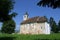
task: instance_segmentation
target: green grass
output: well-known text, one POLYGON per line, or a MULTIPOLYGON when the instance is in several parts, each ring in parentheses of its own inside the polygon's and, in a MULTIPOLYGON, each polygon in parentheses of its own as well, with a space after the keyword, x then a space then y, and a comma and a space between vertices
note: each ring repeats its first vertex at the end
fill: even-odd
POLYGON ((55 34, 45 35, 38 34, 40 35, 31 35, 25 34, 27 35, 21 34, 0 34, 0 40, 60 40, 60 33, 55 34))

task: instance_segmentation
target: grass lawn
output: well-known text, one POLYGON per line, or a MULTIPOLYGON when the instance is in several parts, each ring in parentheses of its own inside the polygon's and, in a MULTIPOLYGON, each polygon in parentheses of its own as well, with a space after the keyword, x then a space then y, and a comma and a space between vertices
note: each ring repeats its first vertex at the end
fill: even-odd
POLYGON ((29 35, 25 34, 27 35, 19 34, 0 34, 0 40, 60 40, 60 33, 55 34, 45 35, 38 34, 40 35, 29 35))

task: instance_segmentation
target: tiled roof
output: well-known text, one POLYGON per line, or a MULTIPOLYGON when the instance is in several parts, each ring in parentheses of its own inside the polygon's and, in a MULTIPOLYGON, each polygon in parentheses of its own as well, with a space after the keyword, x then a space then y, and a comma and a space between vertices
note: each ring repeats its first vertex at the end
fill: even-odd
POLYGON ((48 20, 44 17, 35 16, 37 17, 33 17, 28 19, 21 22, 21 24, 33 23, 36 22, 41 23, 42 22, 46 22, 48 20))

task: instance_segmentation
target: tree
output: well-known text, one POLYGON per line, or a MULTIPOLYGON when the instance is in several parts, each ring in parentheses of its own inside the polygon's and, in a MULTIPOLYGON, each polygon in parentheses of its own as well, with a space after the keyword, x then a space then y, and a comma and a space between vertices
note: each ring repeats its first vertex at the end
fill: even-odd
POLYGON ((59 19, 58 26, 59 32, 60 30, 60 21, 59 19))
POLYGON ((10 21, 5 21, 2 26, 2 31, 1 29, 2 33, 9 33, 10 34, 15 32, 15 25, 16 25, 14 21, 15 20, 8 20, 10 21))
POLYGON ((55 21, 54 20, 52 26, 52 30, 54 33, 58 33, 58 29, 57 25, 55 21))
POLYGON ((56 9, 56 8, 60 8, 60 0, 41 0, 36 4, 40 6, 47 7, 45 6, 50 7, 56 9))
POLYGON ((51 27, 51 31, 55 33, 59 32, 58 31, 58 28, 56 23, 53 18, 54 17, 50 17, 49 22, 51 27))
POLYGON ((16 25, 13 19, 12 18, 16 16, 18 14, 14 13, 9 15, 11 19, 6 21, 4 21, 2 26, 1 31, 3 33, 9 33, 10 34, 15 32, 15 27, 16 25))
POLYGON ((9 14, 13 8, 14 2, 14 0, 0 0, 0 22, 3 22, 11 19, 9 14))
POLYGON ((54 19, 52 18, 54 17, 50 17, 49 22, 51 27, 52 27, 54 19))
POLYGON ((17 15, 17 13, 13 12, 11 13, 12 10, 14 5, 14 0, 0 0, 0 22, 2 22, 3 23, 2 28, 1 32, 2 30, 3 34, 4 32, 7 33, 13 33, 15 28, 15 23, 13 19, 11 19, 17 15), (10 13, 12 14, 9 14, 10 13), (10 30, 11 30, 11 31, 10 32, 10 30))
POLYGON ((1 31, 3 33, 9 33, 10 34, 15 32, 15 27, 16 25, 13 19, 12 18, 16 16, 18 14, 14 13, 9 15, 11 19, 6 21, 4 21, 2 26, 1 31))
POLYGON ((51 31, 53 31, 52 28, 53 30, 52 26, 53 28, 52 24, 53 26, 53 21, 54 21, 53 17, 50 17, 49 21, 51 29, 51 31))

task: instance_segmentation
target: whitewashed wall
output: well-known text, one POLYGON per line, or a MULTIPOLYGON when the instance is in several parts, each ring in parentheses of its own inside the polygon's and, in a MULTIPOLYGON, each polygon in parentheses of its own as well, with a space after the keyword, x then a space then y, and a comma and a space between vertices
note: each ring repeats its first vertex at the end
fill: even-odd
POLYGON ((50 34, 50 28, 51 30, 49 23, 45 22, 45 34, 50 34))
POLYGON ((20 26, 20 33, 23 34, 50 34, 50 27, 48 23, 46 22, 44 23, 36 23, 24 24, 20 26))

